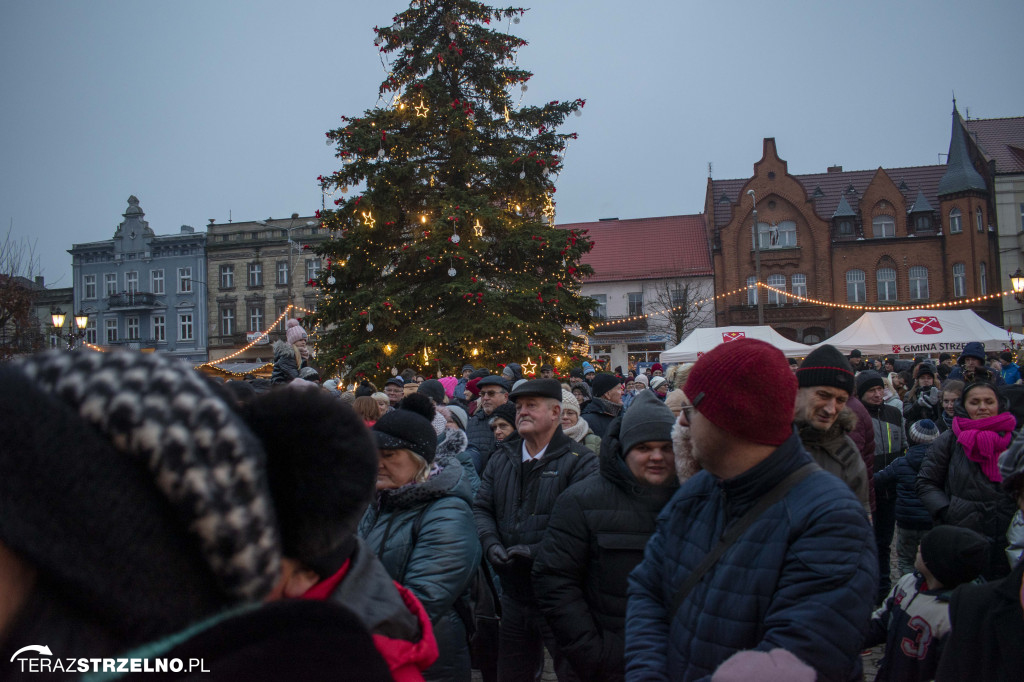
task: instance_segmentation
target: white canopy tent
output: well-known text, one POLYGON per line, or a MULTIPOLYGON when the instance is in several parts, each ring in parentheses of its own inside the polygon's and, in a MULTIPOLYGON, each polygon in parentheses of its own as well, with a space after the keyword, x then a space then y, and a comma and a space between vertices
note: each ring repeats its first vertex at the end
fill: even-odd
POLYGON ((936 310, 915 309, 902 311, 866 312, 849 326, 812 348, 830 344, 846 355, 856 348, 866 355, 959 353, 968 342, 982 342, 987 351, 1000 351, 1012 340, 1019 342, 1024 339, 1024 335, 1012 333, 986 321, 971 310, 936 310))
POLYGON ((754 338, 768 343, 781 350, 786 357, 803 358, 812 350, 811 346, 792 341, 781 335, 769 326, 729 326, 725 327, 697 328, 676 346, 661 353, 660 359, 662 363, 677 362, 694 362, 702 355, 718 345, 743 338, 754 338))

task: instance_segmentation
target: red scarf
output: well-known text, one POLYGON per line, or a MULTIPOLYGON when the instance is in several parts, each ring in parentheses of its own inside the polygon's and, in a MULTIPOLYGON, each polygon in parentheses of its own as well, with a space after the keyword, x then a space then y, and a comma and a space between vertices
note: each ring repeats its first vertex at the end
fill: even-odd
POLYGON ((1009 446, 1013 431, 1016 427, 1016 421, 1012 413, 1006 412, 989 417, 978 419, 955 417, 953 421, 953 431, 969 460, 978 464, 984 474, 990 481, 998 483, 1003 481, 997 463, 999 455, 1009 446))

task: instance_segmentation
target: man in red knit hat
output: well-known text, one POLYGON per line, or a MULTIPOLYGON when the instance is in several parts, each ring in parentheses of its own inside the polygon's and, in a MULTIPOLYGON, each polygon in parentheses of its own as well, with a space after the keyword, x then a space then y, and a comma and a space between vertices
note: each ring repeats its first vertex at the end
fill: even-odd
POLYGON ((694 456, 704 470, 687 481, 662 511, 657 530, 646 545, 644 560, 630 575, 625 647, 627 679, 695 679, 709 677, 734 654, 747 650, 785 649, 816 671, 820 680, 852 680, 861 677, 860 645, 868 626, 878 579, 874 537, 862 505, 843 481, 816 466, 792 426, 798 382, 781 351, 761 341, 744 339, 715 347, 694 364, 683 390, 692 404, 683 408, 679 424, 689 427, 694 456))

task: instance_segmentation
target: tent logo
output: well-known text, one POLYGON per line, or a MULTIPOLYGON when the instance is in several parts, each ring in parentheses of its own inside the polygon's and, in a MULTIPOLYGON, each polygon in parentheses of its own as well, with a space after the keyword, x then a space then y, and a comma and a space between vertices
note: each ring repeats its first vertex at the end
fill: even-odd
POLYGON ((746 336, 745 332, 737 331, 731 332, 723 332, 722 337, 723 343, 728 342, 735 341, 743 338, 746 336))
POLYGON ((943 330, 938 318, 933 316, 919 316, 921 317, 908 318, 908 322, 915 333, 924 335, 941 333, 943 330))

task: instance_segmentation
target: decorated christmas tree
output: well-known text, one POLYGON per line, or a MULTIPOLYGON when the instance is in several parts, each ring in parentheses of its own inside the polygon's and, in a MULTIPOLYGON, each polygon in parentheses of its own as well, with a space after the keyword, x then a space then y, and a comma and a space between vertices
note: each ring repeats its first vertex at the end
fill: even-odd
POLYGON ((493 8, 470 0, 416 0, 387 27, 373 29, 388 73, 379 90, 378 106, 357 118, 342 117, 343 126, 327 133, 342 167, 319 181, 336 208, 321 212, 322 223, 332 236, 317 248, 325 264, 315 284, 323 288, 315 318, 320 330, 315 339, 320 364, 331 373, 347 368, 352 374, 380 378, 393 367, 412 367, 427 374, 451 373, 466 362, 493 367, 511 362, 567 362, 585 353, 580 333, 591 325, 592 299, 580 295, 581 280, 593 270, 579 260, 593 245, 584 232, 555 229, 555 184, 571 134, 557 131, 568 115, 581 112, 584 100, 526 105, 530 73, 516 66, 516 51, 527 42, 495 27, 519 24, 524 8, 493 8))

